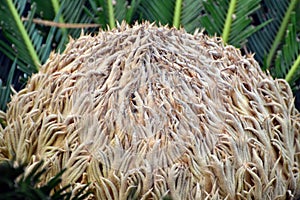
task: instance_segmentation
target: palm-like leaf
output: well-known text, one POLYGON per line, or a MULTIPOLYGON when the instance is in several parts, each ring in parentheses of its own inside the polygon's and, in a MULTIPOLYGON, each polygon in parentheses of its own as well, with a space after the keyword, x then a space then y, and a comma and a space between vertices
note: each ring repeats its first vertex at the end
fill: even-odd
POLYGON ((297 41, 297 34, 295 24, 296 26, 296 16, 294 12, 291 16, 291 21, 288 26, 285 39, 285 42, 281 50, 278 50, 275 62, 275 68, 274 72, 276 77, 287 78, 285 79, 291 83, 295 83, 296 80, 299 79, 300 71, 298 68, 300 65, 299 66, 300 52, 300 43, 294 41, 297 41))
MULTIPOLYGON (((41 29, 45 27, 38 26, 33 22, 33 18, 42 16, 35 12, 37 7, 41 10, 43 6, 49 6, 48 4, 44 5, 44 1, 37 0, 33 0, 34 3, 32 4, 25 21, 20 20, 23 15, 25 7, 28 6, 27 1, 18 1, 6 0, 4 4, 2 5, 0 13, 0 18, 2 22, 1 26, 6 37, 14 47, 14 49, 9 45, 1 41, 0 46, 5 54, 7 51, 7 55, 12 58, 15 56, 19 57, 21 70, 27 74, 37 71, 39 65, 45 61, 54 45, 59 49, 63 49, 68 39, 68 36, 78 37, 82 29, 71 29, 52 27, 48 29, 41 29), (17 52, 14 51, 15 48, 17 52)), ((85 13, 85 1, 76 2, 71 0, 64 0, 59 6, 59 10, 44 8, 43 10, 47 11, 47 16, 53 16, 55 17, 49 20, 64 23, 89 23, 93 20, 85 13)), ((54 9, 55 6, 49 7, 54 9)), ((58 3, 57 0, 52 1, 58 3)))
MULTIPOLYGON (((5 110, 6 108, 6 101, 7 103, 10 99, 11 90, 10 86, 12 85, 13 79, 13 75, 15 71, 16 67, 16 60, 17 62, 16 58, 12 65, 9 72, 6 83, 7 84, 3 85, 1 79, 0 80, 0 110, 5 110)), ((3 57, 0 58, 3 59, 3 57)))
POLYGON ((97 1, 93 0, 89 0, 89 3, 90 7, 87 11, 90 17, 94 19, 93 20, 98 22, 102 27, 103 28, 105 28, 106 25, 109 24, 109 16, 107 6, 108 8, 107 2, 106 4, 105 0, 99 0, 97 1))
POLYGON ((248 37, 261 28, 266 25, 267 22, 264 22, 255 27, 252 25, 252 20, 250 16, 257 10, 259 9, 261 0, 218 0, 216 1, 210 0, 203 2, 206 13, 201 19, 202 24, 210 35, 216 34, 223 37, 224 42, 228 43, 237 47, 241 47, 245 44, 248 37))
MULTIPOLYGON (((20 1, 15 4, 10 0, 5 0, 1 6, 0 17, 1 22, 1 26, 6 37, 9 41, 13 44, 14 48, 10 46, 3 42, 0 43, 3 54, 4 53, 11 58, 12 56, 20 58, 18 63, 21 69, 28 74, 30 74, 35 71, 37 71, 40 61, 37 55, 37 51, 34 49, 40 44, 41 38, 39 32, 35 28, 35 24, 30 23, 29 21, 25 24, 23 24, 20 17, 24 10, 26 5, 26 1, 20 1)), ((34 13, 35 7, 36 6, 32 5, 32 12, 29 12, 29 18, 31 18, 34 13)))
MULTIPOLYGON (((84 27, 80 27, 76 28, 68 29, 68 26, 63 27, 64 23, 69 24, 89 24, 94 20, 87 13, 86 4, 87 0, 78 1, 76 2, 72 0, 66 0, 62 1, 56 0, 51 0, 52 4, 49 6, 49 2, 45 4, 43 0, 33 0, 37 5, 38 10, 41 13, 37 13, 36 16, 37 17, 55 22, 61 23, 62 27, 50 26, 49 30, 43 27, 43 32, 44 36, 45 44, 51 44, 52 46, 47 46, 48 49, 53 50, 53 46, 57 47, 55 49, 63 50, 67 42, 70 35, 73 37, 78 37, 84 27), (47 9, 46 6, 48 6, 54 9, 47 9), (48 30, 48 34, 46 34, 47 31, 48 30)), ((48 58, 49 52, 47 56, 48 58)))
POLYGON ((90 9, 86 11, 88 12, 90 17, 94 19, 94 22, 101 24, 103 29, 105 29, 107 24, 111 28, 115 27, 115 21, 119 22, 119 23, 124 20, 128 23, 130 24, 136 19, 136 15, 135 14, 139 5, 141 1, 142 0, 133 0, 129 2, 130 1, 124 0, 115 0, 113 4, 111 0, 89 0, 89 3, 90 9))
POLYGON ((163 24, 167 24, 171 26, 173 23, 173 17, 175 5, 175 0, 154 0, 150 1, 146 0, 148 1, 142 1, 140 7, 139 5, 138 11, 140 14, 142 19, 163 24))
MULTIPOLYGON (((17 68, 23 72, 26 78, 37 71, 40 65, 46 61, 50 53, 54 48, 63 50, 68 40, 68 36, 78 37, 82 28, 74 29, 58 28, 54 26, 48 27, 34 23, 34 19, 38 17, 43 17, 41 14, 36 12, 38 7, 38 11, 45 10, 48 17, 53 17, 50 21, 66 23, 88 23, 94 20, 85 13, 85 1, 80 1, 80 2, 69 0, 62 1, 57 11, 54 9, 55 5, 49 7, 49 4, 44 4, 44 1, 34 0, 29 9, 27 16, 24 16, 25 8, 29 5, 27 1, 10 0, 6 0, 1 4, 0 13, 1 28, 7 41, 0 41, 0 51, 4 53, 9 59, 14 60, 17 58, 17 68)), ((10 86, 7 87, 2 87, 0 96, 2 97, 0 100, 1 109, 4 109, 10 94, 10 86)), ((58 0, 52 0, 52 4, 59 4, 58 0)), ((10 72, 14 72, 13 68, 10 72)), ((5 78, 5 75, 0 74, 5 78)), ((14 77, 14 80, 19 79, 14 77)))
MULTIPOLYGON (((86 0, 76 1, 76 3, 74 3, 74 0, 65 0, 61 5, 60 9, 62 9, 61 11, 61 15, 66 23, 81 23, 83 24, 92 22, 92 19, 88 16, 86 15, 85 11, 84 7, 85 9, 86 0)), ((68 29, 67 32, 68 30, 67 34, 72 36, 73 37, 78 37, 80 34, 82 30, 81 28, 76 28, 78 29, 68 29)))
POLYGON ((189 32, 193 32, 195 29, 203 27, 202 26, 200 21, 201 15, 201 13, 204 12, 204 9, 202 1, 196 0, 184 0, 182 3, 182 9, 180 19, 180 23, 183 28, 187 31, 189 32))
POLYGON ((284 0, 280 1, 264 0, 265 7, 257 12, 257 20, 272 19, 272 21, 260 31, 250 37, 248 47, 253 52, 255 52, 256 59, 262 64, 263 69, 269 70, 273 76, 287 79, 291 85, 295 86, 295 83, 300 79, 296 75, 300 73, 299 64, 300 60, 299 55, 299 40, 297 34, 299 35, 299 29, 297 29, 297 20, 293 13, 294 9, 298 8, 297 12, 299 12, 299 4, 299 0, 284 0))
POLYGON ((203 27, 204 27, 208 34, 212 35, 217 34, 220 36, 222 35, 222 30, 224 26, 227 11, 228 7, 228 1, 226 0, 222 0, 214 1, 208 0, 210 1, 204 1, 203 3, 205 10, 205 14, 202 16, 200 20, 203 27))
MULTIPOLYGON (((289 15, 291 15, 291 11, 288 12, 290 6, 292 10, 295 5, 295 1, 299 0, 291 0, 293 1, 287 0, 276 1, 270 0, 264 0, 264 7, 256 12, 257 20, 261 23, 266 20, 271 19, 273 20, 268 24, 260 31, 252 35, 249 39, 249 46, 248 44, 249 49, 256 53, 256 58, 261 64, 266 60, 268 55, 270 55, 271 51, 274 52, 270 49, 276 49, 284 36, 284 33, 287 27, 287 22, 284 22, 284 17, 289 18, 289 15), (281 32, 279 35, 279 30, 281 32)), ((266 69, 270 69, 270 61, 267 65, 266 61, 264 67, 266 69)))

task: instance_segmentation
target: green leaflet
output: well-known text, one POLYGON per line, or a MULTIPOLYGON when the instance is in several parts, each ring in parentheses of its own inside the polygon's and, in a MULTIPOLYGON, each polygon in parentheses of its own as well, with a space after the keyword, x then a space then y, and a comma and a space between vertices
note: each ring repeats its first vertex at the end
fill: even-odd
POLYGON ((246 42, 248 37, 259 30, 269 22, 263 22, 254 27, 252 24, 251 15, 260 8, 261 0, 218 0, 216 1, 210 0, 203 2, 205 13, 201 19, 200 19, 203 26, 210 35, 215 35, 222 36, 224 42, 233 45, 237 47, 242 47, 246 42))
POLYGON ((11 101, 10 100, 11 88, 10 88, 12 84, 13 79, 13 75, 15 71, 17 63, 17 59, 15 59, 10 69, 7 80, 5 85, 2 85, 2 82, 0 78, 0 110, 5 110, 7 106, 7 102, 11 101))
POLYGON ((300 60, 299 56, 299 33, 300 29, 297 26, 298 21, 295 13, 299 13, 300 5, 300 0, 284 0, 280 1, 264 0, 264 7, 256 12, 257 18, 260 22, 271 19, 272 21, 259 31, 252 35, 249 39, 248 48, 253 52, 255 52, 255 57, 260 62, 262 69, 269 70, 274 77, 285 78, 293 88, 295 85, 299 80, 299 72, 300 74, 299 64, 300 60))
MULTIPOLYGON (((40 60, 38 56, 37 57, 37 52, 34 46, 39 43, 39 38, 37 32, 31 29, 30 24, 28 23, 30 27, 25 27, 24 23, 21 20, 20 14, 17 8, 19 8, 19 11, 25 9, 25 4, 21 3, 25 1, 20 1, 16 6, 12 0, 5 0, 1 6, 0 16, 1 26, 6 37, 13 44, 18 51, 16 52, 11 48, 7 49, 9 53, 14 55, 18 57, 24 57, 24 65, 29 65, 28 69, 23 69, 29 74, 38 70, 40 64, 40 60), (30 36, 28 30, 30 30, 31 35, 30 36), (32 41, 32 37, 35 40, 36 41, 32 41)), ((33 13, 35 9, 35 5, 32 5, 32 9, 33 13)), ((7 52, 2 52, 5 53, 7 52)))
POLYGON ((175 4, 176 0, 153 0, 149 1, 149 0, 144 1, 143 0, 138 8, 138 11, 141 19, 151 21, 149 22, 154 22, 163 24, 167 24, 171 26, 173 24, 174 16, 175 4))
MULTIPOLYGON (((45 2, 40 0, 35 0, 29 5, 27 1, 7 0, 1 4, 0 11, 0 26, 3 31, 3 36, 5 36, 5 40, 0 40, 0 49, 1 53, 5 54, 7 58, 13 61, 16 60, 16 64, 11 66, 4 66, 12 69, 10 70, 0 70, 0 77, 6 77, 6 74, 1 74, 6 71, 10 71, 10 75, 16 80, 23 80, 27 78, 33 73, 37 72, 41 64, 45 63, 48 58, 51 51, 56 50, 63 50, 69 38, 68 36, 78 37, 81 33, 81 29, 70 29, 60 28, 53 26, 46 26, 43 24, 36 24, 33 20, 37 18, 43 18, 43 11, 45 11, 47 17, 52 17, 44 19, 55 22, 76 23, 90 23, 93 19, 86 14, 85 0, 78 2, 71 0, 65 0, 58 4, 58 1, 53 0, 54 4, 49 8, 49 4, 45 4, 45 2), (25 73, 19 77, 14 76, 15 67, 25 73), (26 16, 25 13, 25 8, 30 6, 26 16), (54 10, 55 7, 60 9, 54 10)), ((2 87, 0 96, 2 97, 0 100, 1 109, 5 109, 8 100, 10 95, 10 85, 6 85, 5 89, 2 87)), ((1 62, 0 66, 4 67, 1 62)), ((22 85, 21 81, 18 83, 22 85)))
POLYGON ((295 75, 299 75, 300 71, 299 69, 300 63, 300 43, 295 41, 297 41, 296 19, 296 14, 292 13, 290 22, 288 25, 285 38, 284 43, 281 49, 277 51, 277 55, 276 55, 274 72, 276 77, 278 77, 285 78, 289 83, 293 85, 297 79, 298 77, 295 75))

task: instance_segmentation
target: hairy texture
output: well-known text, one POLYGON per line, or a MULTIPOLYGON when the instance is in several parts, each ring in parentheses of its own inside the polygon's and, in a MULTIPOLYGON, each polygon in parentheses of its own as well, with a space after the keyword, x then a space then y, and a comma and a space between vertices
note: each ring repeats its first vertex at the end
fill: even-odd
POLYGON ((300 114, 294 107, 294 101, 290 87, 284 80, 273 80, 270 76, 263 73, 252 55, 242 56, 239 50, 231 46, 223 44, 220 38, 210 38, 201 33, 188 34, 184 31, 159 27, 145 23, 131 27, 123 24, 116 29, 108 31, 101 31, 97 36, 83 35, 78 40, 71 40, 62 54, 52 54, 38 74, 33 75, 25 88, 13 97, 5 117, 7 127, 0 133, 0 159, 12 158, 14 154, 18 160, 29 162, 28 172, 40 159, 46 159, 49 170, 44 182, 52 177, 64 167, 68 169, 63 176, 63 185, 71 183, 75 192, 86 183, 91 183, 95 199, 157 199, 168 197, 175 199, 297 199, 300 195, 300 176, 299 172, 300 158, 300 114))

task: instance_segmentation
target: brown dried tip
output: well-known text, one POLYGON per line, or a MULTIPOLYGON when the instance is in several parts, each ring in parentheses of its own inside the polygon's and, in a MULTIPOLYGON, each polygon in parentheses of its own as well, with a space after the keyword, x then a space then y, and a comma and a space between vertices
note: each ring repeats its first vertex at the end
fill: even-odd
POLYGON ((25 89, 14 95, 6 113, 7 126, 0 134, 0 159, 12 158, 14 153, 18 160, 29 162, 28 172, 41 158, 46 160, 49 171, 42 181, 47 181, 63 168, 69 168, 63 176, 62 186, 71 183, 74 192, 88 182, 93 190, 95 199, 159 199, 165 197, 176 199, 295 199, 300 198, 300 118, 299 113, 294 107, 294 101, 290 87, 284 80, 274 80, 262 71, 252 55, 243 56, 240 51, 232 46, 224 45, 220 38, 210 38, 202 33, 189 34, 184 31, 156 26, 147 22, 130 27, 124 23, 117 28, 109 31, 101 31, 97 36, 83 35, 79 38, 70 42, 62 54, 52 54, 39 73, 32 76, 25 89))

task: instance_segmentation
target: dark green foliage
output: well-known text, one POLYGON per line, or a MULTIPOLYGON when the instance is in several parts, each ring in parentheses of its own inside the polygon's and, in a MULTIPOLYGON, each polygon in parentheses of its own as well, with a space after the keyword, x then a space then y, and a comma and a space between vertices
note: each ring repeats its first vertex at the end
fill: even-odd
POLYGON ((152 1, 147 0, 147 1, 143 0, 138 10, 140 15, 141 16, 143 20, 147 20, 151 22, 155 22, 163 24, 167 24, 171 26, 173 21, 173 14, 175 6, 175 0, 150 0, 152 1))
MULTIPOLYGON (((115 20, 120 23, 124 20, 128 23, 131 24, 136 20, 137 20, 138 16, 136 14, 138 7, 139 7, 142 0, 134 0, 130 1, 124 0, 118 0, 114 2, 113 7, 114 9, 112 14, 113 14, 115 20)), ((86 5, 86 9, 85 9, 87 16, 88 16, 93 19, 94 22, 100 24, 102 29, 106 29, 109 25, 110 15, 108 7, 107 0, 89 0, 87 4, 86 5)))
POLYGON ((88 185, 86 186, 77 193, 75 197, 71 197, 72 193, 69 192, 70 184, 60 189, 57 189, 61 181, 61 176, 65 170, 63 170, 50 180, 45 185, 39 186, 40 178, 46 173, 47 169, 42 167, 43 163, 42 161, 38 162, 30 172, 25 176, 24 171, 26 164, 20 164, 14 161, 2 161, 0 164, 0 200, 36 200, 46 199, 57 200, 69 200, 67 199, 80 200, 85 198, 91 193, 85 191, 88 185))
POLYGON ((200 16, 201 11, 204 11, 203 4, 198 1, 192 0, 184 0, 182 4, 182 9, 180 21, 181 21, 181 26, 187 31, 192 33, 195 29, 203 27, 201 25, 201 20, 200 22, 201 14, 200 16))
POLYGON ((284 78, 286 78, 289 82, 294 84, 297 79, 299 79, 300 74, 300 70, 294 70, 296 71, 291 73, 291 68, 293 65, 295 61, 300 54, 300 42, 295 42, 295 39, 300 36, 298 35, 297 37, 296 24, 296 14, 293 12, 291 16, 291 23, 289 23, 286 31, 286 35, 283 43, 281 49, 277 51, 275 62, 275 70, 273 71, 273 75, 277 77, 284 78))
MULTIPOLYGON (((300 0, 282 0, 278 1, 268 0, 264 0, 261 8, 255 14, 256 22, 261 23, 267 20, 272 20, 268 24, 249 38, 248 48, 255 53, 255 58, 261 63, 261 67, 270 71, 273 76, 281 78, 285 78, 299 56, 299 35, 300 33, 299 24, 296 19, 295 12, 299 13, 300 0)), ((288 78, 287 81, 293 86, 295 86, 296 81, 300 79, 298 75, 300 69, 296 69, 294 72, 293 79, 288 78)))
MULTIPOLYGON (((16 67, 17 59, 15 59, 10 69, 7 79, 6 84, 5 82, 4 86, 0 78, 0 102, 5 102, 9 102, 10 98, 11 90, 10 86, 12 85, 13 77, 16 67)), ((0 108, 1 110, 5 110, 6 108, 6 104, 2 103, 2 104, 0 103, 0 108)), ((3 59, 3 55, 1 58, 3 59)))
POLYGON ((251 50, 256 53, 256 59, 262 64, 264 60, 271 48, 279 29, 280 25, 282 22, 286 11, 289 5, 289 0, 282 0, 278 1, 268 0, 264 0, 264 3, 261 8, 255 14, 255 16, 257 23, 261 23, 265 21, 270 19, 272 21, 266 25, 261 31, 254 34, 249 38, 249 45, 248 45, 251 50))
POLYGON ((239 47, 243 46, 246 42, 248 37, 250 36, 268 23, 267 21, 263 21, 256 26, 256 27, 252 25, 251 15, 260 8, 260 4, 261 0, 242 0, 238 1, 233 5, 234 9, 234 13, 232 17, 232 22, 229 24, 225 24, 227 18, 229 6, 229 0, 219 0, 217 1, 209 0, 203 2, 204 7, 206 12, 200 20, 202 24, 206 29, 207 32, 211 35, 216 34, 220 36, 224 36, 226 31, 230 34, 226 43, 239 47))
MULTIPOLYGON (((13 41, 11 45, 10 45, 0 40, 0 48, 1 52, 5 54, 9 58, 13 61, 16 57, 23 58, 18 60, 18 64, 21 69, 27 74, 31 75, 31 73, 36 72, 40 63, 40 61, 37 55, 37 52, 41 46, 42 36, 36 28, 35 24, 30 22, 30 21, 22 23, 21 18, 17 13, 25 13, 26 1, 20 1, 16 6, 10 1, 5 1, 1 4, 0 11, 0 18, 1 26, 4 35, 9 42, 13 41)), ((33 4, 30 11, 28 13, 28 18, 32 19, 35 12, 35 5, 33 4)))

